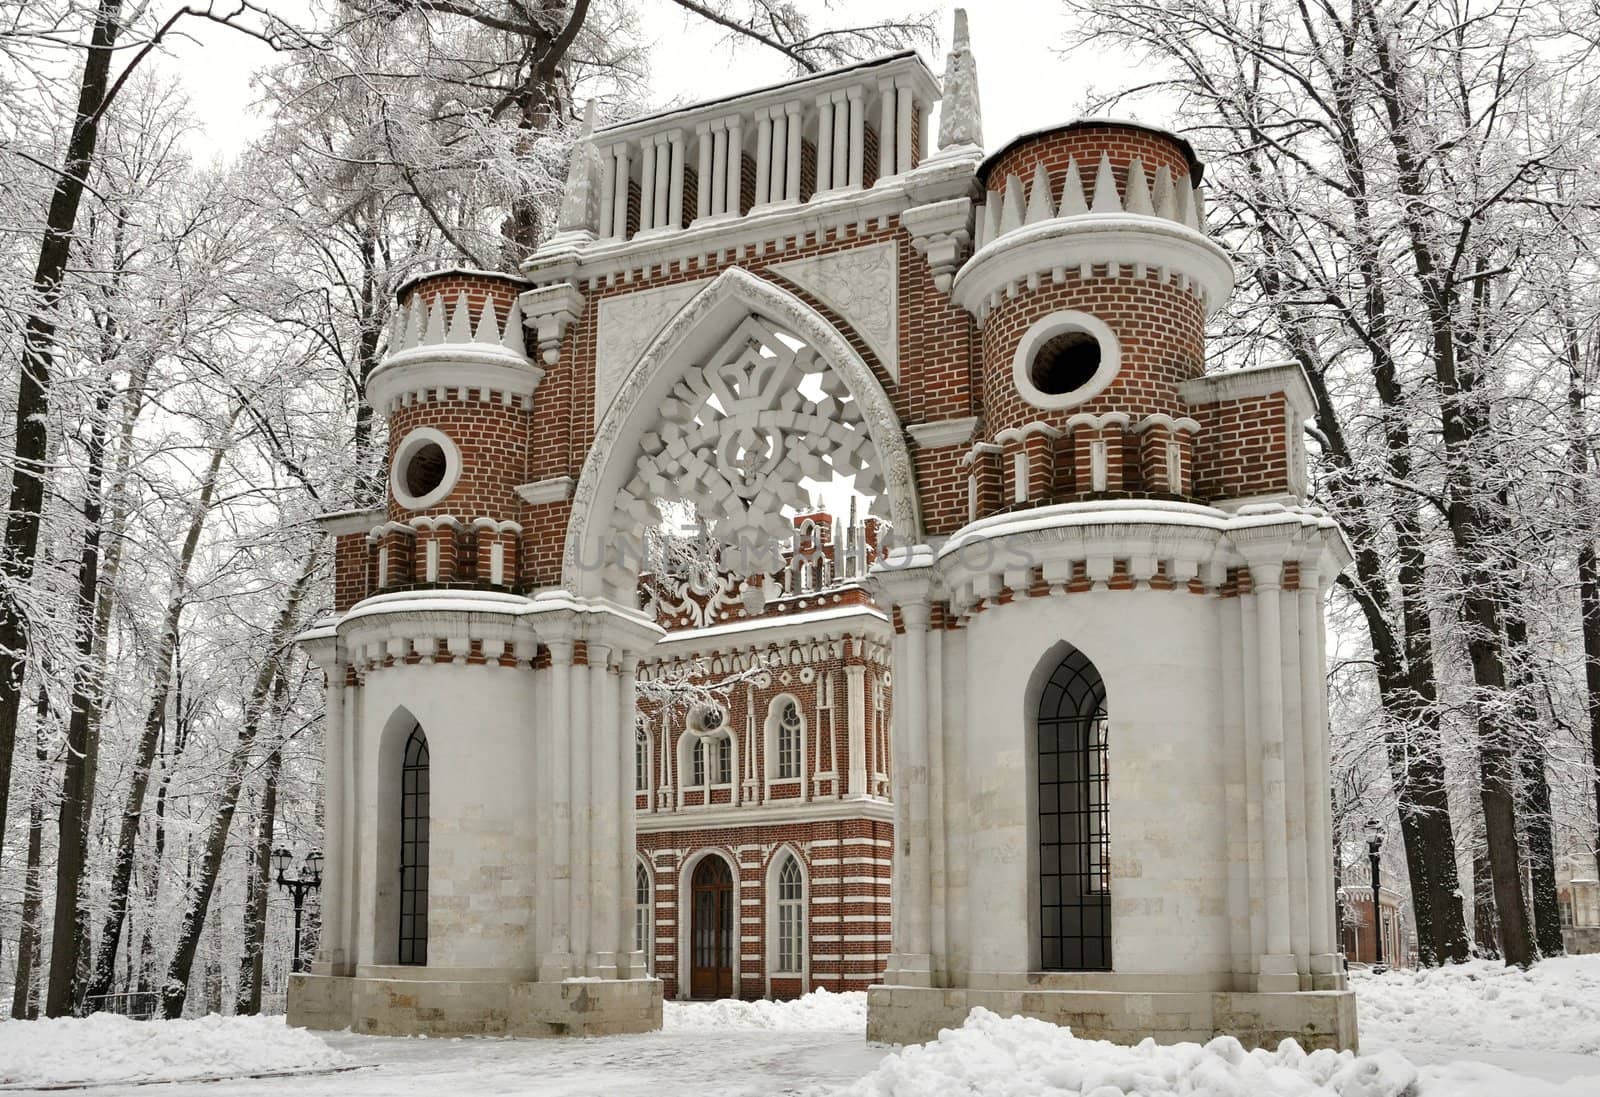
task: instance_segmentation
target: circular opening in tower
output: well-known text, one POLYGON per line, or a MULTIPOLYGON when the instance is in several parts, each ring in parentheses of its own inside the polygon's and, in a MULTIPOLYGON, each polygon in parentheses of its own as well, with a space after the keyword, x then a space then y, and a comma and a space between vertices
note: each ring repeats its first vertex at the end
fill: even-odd
POLYGON ((448 459, 442 447, 436 442, 429 441, 415 448, 405 468, 405 488, 412 497, 421 497, 429 495, 443 483, 448 468, 448 459))
POLYGON ((1101 364, 1102 358, 1100 344, 1094 336, 1084 330, 1069 330, 1049 338, 1035 353, 1029 371, 1029 377, 1035 388, 1046 395, 1061 396, 1077 392, 1093 379, 1101 364))
POLYGON ((406 435, 396 447, 390 470, 390 487, 394 498, 402 506, 415 511, 430 507, 447 497, 453 489, 460 475, 461 465, 460 453, 454 442, 442 432, 428 427, 418 427, 406 435))
POLYGON ((1111 328, 1097 316, 1077 310, 1064 309, 1035 320, 1023 333, 1012 352, 1012 377, 1017 390, 1026 403, 1041 409, 1055 410, 1078 406, 1096 397, 1110 385, 1119 372, 1121 361, 1120 343, 1111 328))

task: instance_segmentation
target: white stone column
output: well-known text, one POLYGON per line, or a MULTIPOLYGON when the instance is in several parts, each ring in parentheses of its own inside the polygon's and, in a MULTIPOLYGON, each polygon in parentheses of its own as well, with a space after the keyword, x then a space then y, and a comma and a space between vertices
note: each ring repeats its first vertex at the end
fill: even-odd
POLYGON ((621 144, 615 147, 616 167, 616 195, 613 212, 614 220, 613 235, 620 240, 627 238, 629 203, 631 185, 630 172, 630 150, 627 144, 621 144))
POLYGON ((1237 991, 1253 990, 1253 948, 1251 940, 1250 855, 1247 766, 1248 748, 1245 735, 1244 688, 1241 654, 1243 643, 1242 598, 1220 598, 1219 613, 1221 623, 1220 670, 1222 685, 1225 803, 1227 823, 1228 905, 1231 950, 1237 991))
POLYGON ((668 134, 671 157, 669 191, 666 224, 674 229, 682 226, 684 209, 685 152, 684 135, 682 129, 674 129, 668 134))
POLYGON ((571 976, 573 960, 571 925, 572 895, 572 824, 570 743, 574 739, 571 703, 574 643, 566 638, 546 641, 551 656, 550 681, 550 720, 545 758, 551 807, 550 857, 547 864, 549 901, 547 910, 539 913, 549 921, 549 951, 541 961, 541 981, 557 981, 571 976))
MULTIPOLYGON (((859 663, 845 666, 848 749, 849 768, 846 795, 852 798, 863 796, 867 793, 868 768, 866 733, 865 667, 859 663)), ((859 641, 852 641, 859 655, 859 641)))
POLYGON ((1280 677, 1283 684, 1283 725, 1291 951, 1295 958, 1302 989, 1310 989, 1310 921, 1307 834, 1305 810, 1306 777, 1302 704, 1299 601, 1296 594, 1280 594, 1280 677))
MULTIPOLYGON (((617 865, 619 871, 620 921, 617 943, 618 977, 641 978, 647 973, 646 952, 635 947, 632 912, 637 851, 636 810, 631 766, 637 698, 636 687, 638 656, 631 651, 622 651, 617 658, 618 673, 614 681, 615 693, 612 709, 625 747, 620 753, 621 767, 617 793, 626 808, 620 813, 616 837, 617 865)), ((653 922, 647 926, 646 948, 651 949, 655 931, 653 922)))
POLYGON ((734 216, 739 216, 741 212, 742 153, 743 149, 742 124, 738 116, 729 120, 727 143, 727 211, 734 216))
POLYGON ((1253 979, 1259 978, 1259 959, 1266 950, 1265 885, 1263 825, 1261 704, 1258 665, 1258 621, 1254 594, 1244 594, 1237 597, 1240 605, 1245 755, 1245 789, 1251 953, 1249 970, 1253 979))
POLYGON ((728 211, 726 189, 728 148, 727 148, 728 134, 725 124, 716 123, 713 133, 712 176, 711 181, 711 212, 713 216, 720 215, 728 211))
MULTIPOLYGON (((946 870, 944 760, 944 633, 942 629, 929 629, 926 634, 925 721, 925 792, 927 803, 928 910, 931 916, 927 939, 930 962, 930 979, 933 985, 943 985, 941 977, 946 970, 948 893, 946 870)), ((859 107, 859 101, 852 101, 853 112, 859 107)))
POLYGON ((792 202, 799 202, 801 198, 801 181, 803 161, 803 105, 797 101, 786 104, 785 109, 787 117, 786 133, 788 145, 785 167, 786 171, 785 199, 792 202))
POLYGON ((896 94, 892 81, 880 81, 879 86, 879 125, 877 134, 878 144, 878 183, 896 174, 895 161, 895 128, 896 94))
POLYGON ((764 204, 770 201, 771 164, 773 137, 773 123, 769 111, 763 110, 757 114, 758 132, 756 162, 756 183, 755 200, 756 204, 764 204))
POLYGON ((614 150, 607 149, 602 156, 602 171, 598 225, 599 234, 602 238, 614 235, 614 220, 616 177, 616 156, 614 150))
POLYGON ((642 143, 640 218, 640 232, 645 232, 654 227, 657 145, 653 139, 645 139, 642 143))
POLYGON ((902 768, 896 783, 904 797, 905 810, 897 813, 897 820, 904 820, 905 833, 896 835, 900 856, 906 862, 905 889, 896 889, 897 903, 910 907, 904 925, 903 943, 896 947, 903 982, 929 986, 931 972, 930 943, 931 885, 929 869, 928 706, 928 628, 930 612, 926 602, 908 601, 898 606, 905 631, 903 665, 907 673, 896 678, 895 711, 905 713, 896 730, 902 742, 898 753, 902 768))
POLYGON ((831 184, 834 189, 841 189, 846 185, 848 178, 849 138, 849 121, 848 104, 844 92, 833 92, 832 96, 833 104, 833 127, 831 184))
POLYGON ((936 966, 943 976, 942 985, 950 985, 966 975, 970 967, 970 944, 968 844, 970 840, 970 824, 967 744, 968 694, 966 689, 967 630, 958 628, 945 632, 940 691, 944 694, 942 772, 936 769, 944 788, 943 806, 935 821, 944 831, 946 935, 943 953, 936 957, 936 966))
POLYGON ((700 123, 697 127, 698 147, 696 220, 703 219, 710 216, 712 208, 712 154, 714 142, 708 123, 700 123))
POLYGON ((847 90, 849 114, 849 150, 846 185, 854 189, 860 189, 864 184, 865 136, 865 87, 858 85, 847 90))
POLYGON ((902 174, 912 169, 913 116, 915 107, 912 88, 908 86, 896 86, 896 121, 895 128, 896 172, 902 174))
POLYGON ((787 191, 788 116, 785 108, 775 108, 771 111, 771 159, 768 201, 775 203, 784 202, 792 197, 787 191))
POLYGON ((1250 573, 1257 618, 1257 633, 1261 752, 1261 778, 1266 950, 1260 960, 1259 991, 1290 991, 1299 989, 1291 942, 1283 709, 1283 686, 1281 668, 1281 561, 1252 560, 1250 573))
POLYGON ((317 961, 330 974, 344 974, 348 953, 348 891, 352 864, 346 852, 345 804, 351 799, 348 772, 345 768, 345 749, 349 732, 346 724, 344 666, 336 661, 322 668, 326 677, 323 731, 324 775, 323 807, 324 831, 322 847, 324 858, 321 904, 323 933, 319 942, 317 961))
MULTIPOLYGON (((585 816, 588 837, 586 862, 590 900, 591 929, 588 937, 587 974, 602 978, 616 978, 617 956, 614 943, 619 939, 622 896, 616 893, 620 879, 616 863, 618 848, 617 832, 623 807, 617 800, 619 751, 603 749, 618 728, 615 710, 616 694, 610 678, 610 646, 591 642, 588 648, 589 721, 581 730, 586 752, 592 758, 585 816)), ((632 814, 631 798, 625 809, 632 814)))
POLYGON ((1299 609, 1300 623, 1299 651, 1304 770, 1304 812, 1307 825, 1307 859, 1312 989, 1336 989, 1339 960, 1332 891, 1331 812, 1329 761, 1326 742, 1327 720, 1321 579, 1316 558, 1302 559, 1300 565, 1299 609))
MULTIPOLYGON (((366 836, 360 804, 359 776, 368 764, 363 747, 364 723, 362 699, 363 685, 358 675, 355 685, 343 686, 343 733, 342 749, 345 795, 342 804, 343 825, 342 846, 347 867, 343 915, 345 962, 353 966, 359 959, 359 918, 363 898, 372 885, 366 874, 361 852, 366 836)), ((343 666, 338 673, 345 674, 343 666)))
POLYGON ((818 117, 818 137, 816 147, 816 192, 823 192, 831 189, 834 129, 833 119, 834 105, 830 94, 817 97, 818 117))
POLYGON ((669 226, 671 187, 671 149, 668 134, 660 133, 654 139, 656 160, 655 209, 652 221, 652 228, 661 229, 669 226))
POLYGON ((590 887, 590 857, 592 853, 590 788, 591 750, 591 689, 589 683, 592 668, 587 662, 579 663, 575 657, 569 673, 569 695, 570 713, 568 738, 571 809, 571 891, 569 923, 575 971, 584 966, 588 957, 593 915, 590 887))

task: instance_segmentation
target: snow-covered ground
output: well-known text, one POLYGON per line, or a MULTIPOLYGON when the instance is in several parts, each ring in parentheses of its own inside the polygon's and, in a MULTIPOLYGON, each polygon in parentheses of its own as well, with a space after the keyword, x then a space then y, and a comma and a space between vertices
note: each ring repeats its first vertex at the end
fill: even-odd
POLYGON ((520 1094, 532 1097, 1185 1097, 1600 1097, 1600 956, 1547 961, 1526 974, 1484 962, 1419 974, 1357 975, 1364 1054, 1306 1053, 1289 1043, 1274 1051, 1246 1052, 1228 1036, 1200 1045, 1124 1047, 1080 1039, 1050 1024, 976 1011, 965 1026, 924 1047, 892 1050, 864 1045, 865 995, 816 993, 793 1003, 667 1003, 664 1032, 643 1036, 561 1041, 391 1039, 300 1032, 273 1018, 137 1023, 102 1017, 81 1021, 0 1023, 0 1089, 91 1081, 95 1094, 129 1093, 144 1097, 374 1097, 520 1094), (271 1072, 297 1072, 291 1077, 248 1077, 271 1072))

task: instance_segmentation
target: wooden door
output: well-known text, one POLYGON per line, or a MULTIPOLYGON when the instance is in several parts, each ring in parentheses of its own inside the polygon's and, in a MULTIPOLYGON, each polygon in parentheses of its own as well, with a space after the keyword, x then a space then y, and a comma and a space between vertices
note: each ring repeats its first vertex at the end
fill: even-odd
POLYGON ((690 993, 693 998, 725 998, 733 995, 733 960, 735 936, 733 881, 729 864, 719 856, 711 855, 703 859, 694 872, 691 891, 691 968, 690 993))

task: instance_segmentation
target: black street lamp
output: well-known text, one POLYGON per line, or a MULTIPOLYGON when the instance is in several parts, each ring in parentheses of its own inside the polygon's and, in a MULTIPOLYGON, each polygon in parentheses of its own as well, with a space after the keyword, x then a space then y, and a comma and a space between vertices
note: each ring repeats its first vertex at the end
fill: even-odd
POLYGON ((1382 825, 1378 819, 1370 818, 1365 828, 1369 855, 1371 878, 1374 943, 1374 962, 1372 970, 1379 973, 1385 970, 1382 939, 1380 854, 1384 836, 1382 825))
POLYGON ((273 861, 277 871, 276 881, 279 887, 291 893, 294 910, 294 930, 291 972, 302 972, 301 955, 302 917, 304 902, 309 892, 319 889, 322 881, 323 854, 315 850, 308 854, 295 877, 290 879, 286 874, 294 857, 288 849, 280 848, 273 853, 273 861))

